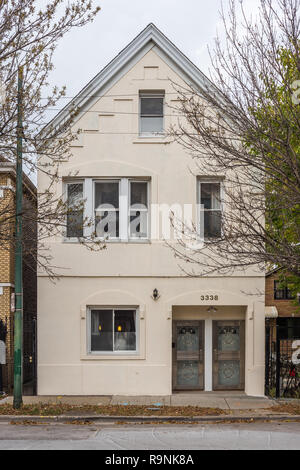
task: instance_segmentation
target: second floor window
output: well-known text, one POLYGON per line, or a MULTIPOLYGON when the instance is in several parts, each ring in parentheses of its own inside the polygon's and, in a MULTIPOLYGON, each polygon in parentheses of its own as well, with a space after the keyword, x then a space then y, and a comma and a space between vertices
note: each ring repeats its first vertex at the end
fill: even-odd
POLYGON ((119 186, 119 181, 96 181, 95 184, 95 229, 97 237, 102 237, 119 238, 119 201, 120 197, 119 186))
POLYGON ((83 182, 69 182, 66 186, 68 206, 67 225, 66 234, 67 238, 77 238, 94 234, 100 238, 125 241, 143 239, 148 239, 149 233, 149 211, 148 190, 149 182, 147 181, 124 178, 110 180, 86 178, 83 182), (83 220, 87 220, 84 228, 83 224, 83 220))
POLYGON ((67 217, 67 237, 83 237, 83 184, 82 182, 74 183, 67 183, 67 204, 68 208, 67 217))
POLYGON ((140 135, 149 136, 161 135, 164 131, 164 115, 163 111, 164 105, 164 92, 140 92, 140 135))
POLYGON ((200 221, 202 220, 205 226, 200 230, 205 239, 215 238, 219 238, 221 235, 221 218, 222 214, 221 197, 221 182, 209 182, 199 181, 199 193, 200 213, 200 221))
POLYGON ((277 300, 291 300, 295 298, 295 297, 292 292, 288 289, 288 287, 278 280, 275 280, 274 283, 274 299, 277 300))

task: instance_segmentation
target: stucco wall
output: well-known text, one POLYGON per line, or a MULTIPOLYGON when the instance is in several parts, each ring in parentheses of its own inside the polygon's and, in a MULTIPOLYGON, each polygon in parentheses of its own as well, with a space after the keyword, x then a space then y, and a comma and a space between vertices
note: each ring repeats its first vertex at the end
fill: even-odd
MULTIPOLYGON (((48 241, 53 258, 52 264, 61 268, 62 279, 54 286, 41 271, 38 283, 38 394, 99 395, 103 394, 146 395, 164 395, 172 393, 171 378, 171 339, 173 306, 181 306, 189 315, 189 306, 197 306, 202 309, 199 315, 207 315, 207 307, 214 304, 218 309, 217 317, 237 315, 246 319, 246 393, 262 396, 264 387, 264 298, 256 293, 264 291, 264 275, 252 269, 222 277, 191 278, 184 275, 170 249, 162 240, 142 243, 108 243, 105 251, 94 253, 77 243, 65 241, 59 236, 48 241), (140 312, 140 349, 138 358, 122 358, 86 357, 86 310, 89 305, 110 306, 137 306, 140 312), (201 294, 216 293, 219 301, 201 302, 201 294), (155 302, 151 297, 154 288, 159 289, 160 299, 155 302), (234 312, 230 313, 230 306, 235 306, 234 312)), ((143 57, 88 110, 73 128, 82 128, 84 132, 73 148, 73 159, 60 167, 61 177, 67 179, 70 173, 76 171, 78 177, 141 177, 150 179, 150 201, 155 204, 196 204, 197 169, 193 161, 183 148, 169 138, 142 138, 138 136, 138 90, 166 90, 165 128, 176 123, 178 116, 168 106, 176 105, 176 94, 171 82, 183 83, 182 79, 157 53, 154 48, 143 57)), ((42 191, 48 182, 42 172, 39 176, 39 187, 42 191)), ((63 194, 63 182, 57 184, 57 194, 63 194)))

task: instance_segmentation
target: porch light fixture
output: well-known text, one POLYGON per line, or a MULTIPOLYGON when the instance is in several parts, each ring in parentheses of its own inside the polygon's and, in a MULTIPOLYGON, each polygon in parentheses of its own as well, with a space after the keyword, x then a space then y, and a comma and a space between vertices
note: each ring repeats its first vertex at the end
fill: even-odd
POLYGON ((159 293, 156 287, 153 291, 152 296, 151 296, 154 301, 155 299, 155 301, 159 299, 160 297, 159 293))
POLYGON ((216 313, 217 312, 217 308, 212 306, 210 306, 207 310, 207 312, 212 313, 216 313))

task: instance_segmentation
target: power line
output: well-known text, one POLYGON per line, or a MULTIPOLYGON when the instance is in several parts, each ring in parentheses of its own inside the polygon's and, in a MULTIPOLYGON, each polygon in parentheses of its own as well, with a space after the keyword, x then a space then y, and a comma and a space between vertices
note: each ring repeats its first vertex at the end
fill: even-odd
MULTIPOLYGON (((106 97, 125 97, 132 96, 139 97, 140 95, 139 93, 135 93, 129 94, 131 93, 128 93, 124 94, 105 94, 101 95, 93 94, 86 94, 83 96, 88 97, 86 96, 93 97, 97 97, 101 98, 106 97)), ((78 97, 80 93, 78 95, 72 96, 63 96, 58 99, 74 99, 78 97)), ((165 92, 162 94, 167 95, 180 95, 180 93, 176 92, 165 92)), ((193 95, 192 91, 191 93, 185 93, 185 95, 193 95)), ((41 99, 49 99, 49 97, 41 97, 41 99)), ((150 92, 156 92, 156 90, 150 90, 150 92)))

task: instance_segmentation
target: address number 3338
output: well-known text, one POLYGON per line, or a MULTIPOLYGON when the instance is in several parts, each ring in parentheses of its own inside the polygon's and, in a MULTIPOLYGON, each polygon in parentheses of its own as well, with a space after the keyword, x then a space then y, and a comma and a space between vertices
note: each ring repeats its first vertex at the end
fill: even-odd
POLYGON ((215 300, 215 301, 219 300, 219 299, 218 295, 211 295, 205 294, 207 295, 201 295, 200 297, 201 301, 211 301, 215 300))

